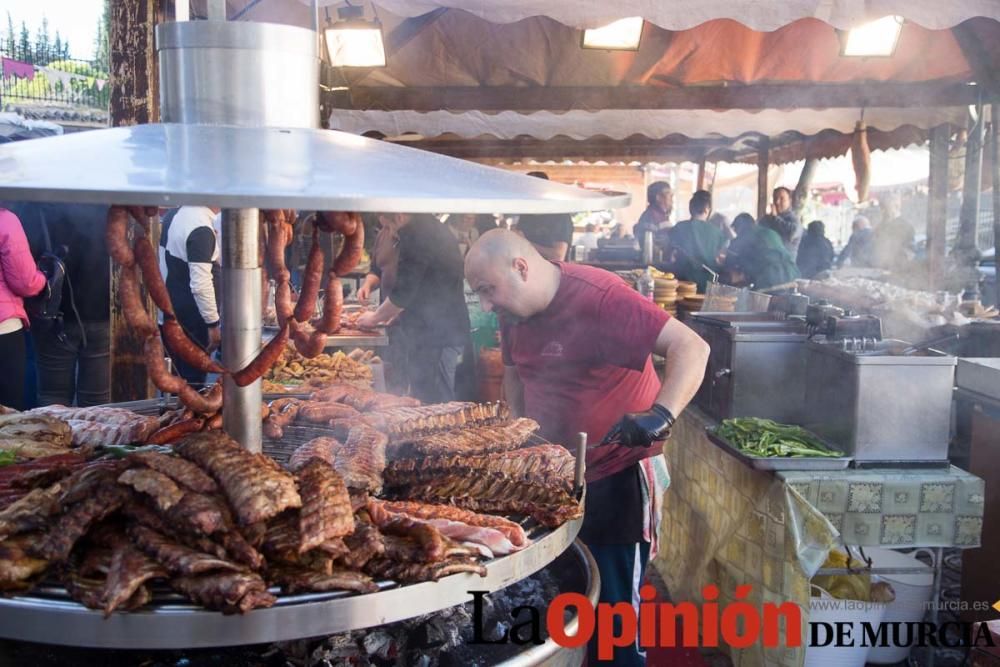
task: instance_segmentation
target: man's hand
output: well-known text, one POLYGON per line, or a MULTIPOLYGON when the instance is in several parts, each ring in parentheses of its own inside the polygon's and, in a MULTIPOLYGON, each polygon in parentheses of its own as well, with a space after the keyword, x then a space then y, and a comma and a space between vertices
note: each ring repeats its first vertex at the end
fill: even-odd
POLYGON ((654 404, 649 411, 637 413, 627 413, 615 424, 601 442, 602 445, 614 444, 629 447, 649 447, 655 442, 668 438, 675 419, 668 409, 658 404, 654 404))
POLYGON ((217 325, 208 327, 208 332, 209 342, 207 350, 210 354, 221 347, 221 326, 217 325))
POLYGON ((358 318, 357 323, 358 328, 373 330, 379 325, 374 312, 366 312, 358 318))
POLYGON ((371 290, 367 283, 361 285, 356 294, 358 301, 362 303, 367 303, 370 297, 371 290))

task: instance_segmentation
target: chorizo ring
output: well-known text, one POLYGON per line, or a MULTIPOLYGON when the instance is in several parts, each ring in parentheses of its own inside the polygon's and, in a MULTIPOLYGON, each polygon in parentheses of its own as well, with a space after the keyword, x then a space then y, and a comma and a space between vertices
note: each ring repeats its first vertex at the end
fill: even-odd
POLYGON ((141 271, 146 288, 153 301, 166 317, 173 318, 175 315, 170 296, 159 268, 159 259, 148 238, 136 238, 134 250, 136 261, 141 271))
POLYGON ((204 348, 191 339, 185 332, 176 319, 165 317, 163 323, 162 332, 164 341, 167 349, 190 366, 200 371, 209 373, 226 374, 227 370, 211 358, 204 348))
POLYGON ((218 412, 222 408, 223 398, 223 390, 221 377, 206 394, 200 393, 185 382, 178 393, 179 398, 183 404, 192 409, 193 412, 204 415, 210 415, 218 412))
POLYGON ((156 387, 166 393, 179 393, 180 389, 188 386, 184 379, 171 374, 167 368, 164 356, 164 349, 158 335, 147 336, 144 346, 145 359, 148 373, 151 380, 156 387))
POLYGON ((134 254, 128 240, 129 212, 122 206, 111 206, 108 211, 105 235, 106 245, 111 256, 120 265, 126 267, 134 266, 135 262, 134 254))
POLYGON ((344 276, 351 272, 359 263, 364 249, 364 228, 357 213, 350 214, 354 223, 352 233, 344 233, 344 240, 340 251, 333 265, 333 271, 339 276, 344 276))
POLYGON ((304 272, 299 298, 294 310, 294 318, 299 322, 305 322, 310 320, 315 310, 318 294, 322 279, 324 257, 318 239, 318 233, 314 227, 312 242, 304 272))
POLYGON ((339 278, 331 268, 328 272, 328 279, 325 297, 323 313, 320 321, 316 327, 317 332, 321 332, 325 334, 334 334, 340 329, 343 304, 343 289, 339 278))
POLYGON ((142 298, 135 266, 122 266, 119 284, 122 306, 125 318, 130 327, 137 333, 139 338, 157 334, 157 330, 150 317, 142 298))
POLYGON ((247 366, 231 375, 237 386, 245 387, 258 379, 273 366, 284 350, 289 338, 290 326, 287 322, 279 333, 271 339, 268 343, 247 366))

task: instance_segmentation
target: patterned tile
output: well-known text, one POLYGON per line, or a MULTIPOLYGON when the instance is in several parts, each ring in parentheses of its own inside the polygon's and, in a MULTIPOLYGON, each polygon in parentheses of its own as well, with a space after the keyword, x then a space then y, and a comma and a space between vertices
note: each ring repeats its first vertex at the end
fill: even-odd
POLYGON ((954 544, 958 546, 979 546, 980 544, 983 522, 982 517, 970 516, 957 516, 955 520, 955 533, 954 544))
POLYGON ((920 493, 921 497, 920 502, 920 511, 928 513, 945 512, 952 512, 954 508, 955 487, 955 483, 922 483, 920 493))
POLYGON ((917 515, 916 532, 917 544, 924 546, 949 546, 953 544, 955 527, 954 516, 950 513, 925 513, 917 515))
POLYGON ((816 507, 822 512, 844 512, 847 508, 847 485, 828 481, 820 481, 818 487, 818 496, 816 507))
POLYGON ((790 482, 788 486, 794 491, 798 493, 802 498, 808 502, 813 503, 816 501, 813 492, 819 487, 811 482, 790 482))
POLYGON ((880 527, 879 514, 865 514, 851 513, 845 515, 843 520, 842 537, 847 544, 858 545, 869 545, 878 543, 880 527))
POLYGON ((880 543, 886 545, 893 545, 914 544, 916 539, 916 515, 884 515, 882 518, 882 526, 880 543))
POLYGON ((883 493, 883 511, 887 513, 902 514, 912 514, 920 511, 920 495, 915 487, 909 486, 897 485, 887 486, 883 493))
POLYGON ((882 510, 882 494, 883 484, 876 482, 849 483, 847 510, 849 512, 868 513, 880 513, 882 510))

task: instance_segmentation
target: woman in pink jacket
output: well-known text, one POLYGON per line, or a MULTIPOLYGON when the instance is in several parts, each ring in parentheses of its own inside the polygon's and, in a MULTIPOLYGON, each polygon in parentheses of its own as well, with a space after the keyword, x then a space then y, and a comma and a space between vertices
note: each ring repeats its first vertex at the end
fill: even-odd
POLYGON ((17 409, 23 409, 26 366, 26 347, 24 330, 28 324, 28 318, 23 305, 23 299, 38 294, 46 285, 46 276, 38 270, 29 248, 20 220, 8 210, 0 208, 0 404, 17 409))

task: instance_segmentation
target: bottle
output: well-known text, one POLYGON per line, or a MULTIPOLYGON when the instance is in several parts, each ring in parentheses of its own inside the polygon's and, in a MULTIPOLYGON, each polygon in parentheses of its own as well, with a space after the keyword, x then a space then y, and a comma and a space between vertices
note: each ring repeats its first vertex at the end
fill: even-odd
POLYGON ((646 270, 640 278, 637 285, 637 289, 640 295, 653 302, 654 298, 655 282, 650 267, 647 266, 646 270))

